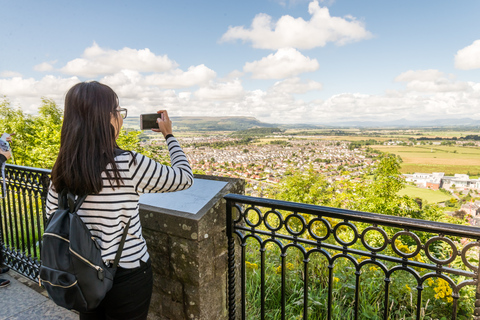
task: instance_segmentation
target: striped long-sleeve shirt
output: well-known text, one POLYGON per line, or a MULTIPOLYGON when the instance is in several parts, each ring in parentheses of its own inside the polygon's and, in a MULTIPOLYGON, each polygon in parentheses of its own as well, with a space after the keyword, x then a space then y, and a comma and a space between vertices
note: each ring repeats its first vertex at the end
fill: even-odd
MULTIPOLYGON (((149 257, 145 240, 142 235, 142 228, 140 222, 138 201, 141 193, 158 193, 178 191, 189 188, 193 183, 193 174, 188 161, 178 142, 172 135, 166 139, 171 159, 171 167, 160 164, 140 154, 133 152, 125 152, 116 156, 115 161, 125 184, 112 187, 104 171, 102 177, 104 182, 102 191, 98 194, 88 195, 78 212, 79 215, 96 239, 101 249, 103 260, 107 263, 114 260, 125 226, 131 218, 130 225, 119 265, 124 268, 134 268, 139 266, 141 261, 146 262, 149 257)), ((50 187, 47 199, 46 205, 47 219, 58 207, 58 194, 50 187)))

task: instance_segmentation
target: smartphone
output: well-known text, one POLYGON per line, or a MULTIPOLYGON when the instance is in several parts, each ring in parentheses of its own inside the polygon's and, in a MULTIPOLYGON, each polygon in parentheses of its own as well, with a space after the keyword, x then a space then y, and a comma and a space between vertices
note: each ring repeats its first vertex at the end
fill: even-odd
POLYGON ((157 118, 162 118, 162 113, 150 113, 148 114, 141 114, 140 117, 140 129, 143 130, 158 129, 157 118))

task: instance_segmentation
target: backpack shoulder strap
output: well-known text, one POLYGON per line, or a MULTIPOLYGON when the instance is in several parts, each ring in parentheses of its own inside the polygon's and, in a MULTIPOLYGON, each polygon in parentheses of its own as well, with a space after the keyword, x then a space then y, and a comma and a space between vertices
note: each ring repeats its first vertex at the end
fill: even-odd
POLYGON ((71 213, 76 213, 86 198, 88 196, 86 195, 79 196, 76 200, 74 194, 70 192, 68 192, 67 195, 68 208, 69 208, 71 213))
POLYGON ((115 269, 118 265, 124 246, 126 238, 130 224, 131 220, 131 218, 130 218, 126 226, 125 226, 123 234, 117 251, 113 265, 113 266, 115 269))

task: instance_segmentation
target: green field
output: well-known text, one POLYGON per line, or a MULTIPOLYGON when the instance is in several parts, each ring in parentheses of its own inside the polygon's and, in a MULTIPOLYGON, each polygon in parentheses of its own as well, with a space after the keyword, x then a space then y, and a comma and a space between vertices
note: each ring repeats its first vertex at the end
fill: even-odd
POLYGON ((458 130, 454 130, 448 131, 450 130, 440 131, 442 130, 436 131, 420 130, 416 132, 416 137, 418 137, 418 135, 428 137, 441 137, 445 138, 450 137, 458 137, 456 138, 464 137, 468 135, 478 135, 480 131, 476 130, 468 130, 462 131, 458 130))
POLYGON ((476 147, 442 146, 373 146, 373 148, 381 151, 395 154, 400 156, 403 161, 401 169, 402 173, 409 173, 422 172, 426 173, 437 172, 443 172, 447 175, 452 175, 456 173, 463 173, 477 176, 480 172, 480 148, 476 147))
POLYGON ((433 190, 420 188, 414 187, 416 186, 407 185, 405 189, 402 189, 399 193, 399 195, 406 195, 413 198, 420 198, 427 201, 429 203, 436 203, 443 202, 452 198, 452 196, 444 193, 438 190, 433 190))

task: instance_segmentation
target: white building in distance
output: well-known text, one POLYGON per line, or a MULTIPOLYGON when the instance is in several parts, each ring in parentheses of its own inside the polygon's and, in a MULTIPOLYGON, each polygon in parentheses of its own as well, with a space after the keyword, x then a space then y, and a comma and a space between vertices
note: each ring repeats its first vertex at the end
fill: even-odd
POLYGON ((427 188, 437 190, 440 188, 451 189, 476 190, 480 190, 480 179, 470 179, 468 174, 456 174, 453 176, 447 176, 442 172, 435 172, 430 174, 428 173, 423 173, 405 174, 403 175, 406 179, 407 182, 413 182, 418 186, 416 187, 427 188))

